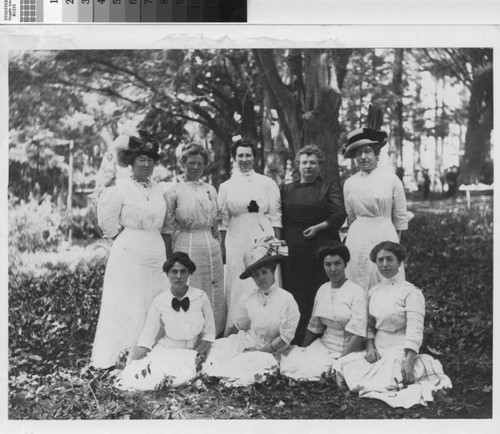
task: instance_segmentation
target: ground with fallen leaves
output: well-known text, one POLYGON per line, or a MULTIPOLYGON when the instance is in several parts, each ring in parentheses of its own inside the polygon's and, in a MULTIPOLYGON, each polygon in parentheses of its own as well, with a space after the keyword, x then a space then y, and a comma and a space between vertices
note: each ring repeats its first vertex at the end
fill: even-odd
POLYGON ((492 418, 492 334, 493 230, 491 197, 474 201, 471 211, 461 202, 409 203, 415 215, 403 240, 410 253, 407 265, 407 279, 422 289, 426 298, 426 329, 422 351, 439 359, 455 385, 449 393, 435 395, 435 402, 407 410, 395 409, 375 400, 361 399, 347 390, 339 388, 331 378, 324 378, 320 383, 298 382, 273 374, 259 384, 243 388, 226 388, 215 379, 198 377, 189 385, 180 389, 148 392, 124 392, 113 389, 111 373, 87 367, 97 318, 105 259, 102 253, 102 243, 95 243, 93 260, 88 258, 93 246, 87 246, 85 260, 63 261, 72 255, 64 254, 47 262, 39 261, 37 266, 26 266, 26 259, 12 258, 9 273, 9 419, 327 419, 446 418, 492 418))

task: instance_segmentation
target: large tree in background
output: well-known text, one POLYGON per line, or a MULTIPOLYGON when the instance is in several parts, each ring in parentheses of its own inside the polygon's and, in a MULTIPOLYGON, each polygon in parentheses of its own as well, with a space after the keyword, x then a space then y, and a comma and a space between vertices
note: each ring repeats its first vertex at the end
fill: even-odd
POLYGON ((434 49, 424 50, 431 68, 436 75, 446 75, 460 81, 469 88, 470 96, 467 111, 467 129, 463 155, 460 166, 461 172, 461 182, 466 184, 477 183, 481 178, 481 173, 485 162, 490 156, 491 143, 490 139, 493 126, 493 50, 489 48, 459 48, 455 49, 434 49))
POLYGON ((254 51, 257 62, 264 78, 264 90, 270 94, 271 103, 276 110, 286 138, 289 144, 292 158, 303 145, 316 144, 324 152, 324 167, 328 168, 323 174, 327 182, 338 178, 339 121, 338 116, 341 99, 341 88, 345 76, 347 63, 352 50, 347 49, 321 50, 301 50, 297 49, 283 50, 260 49, 254 51))

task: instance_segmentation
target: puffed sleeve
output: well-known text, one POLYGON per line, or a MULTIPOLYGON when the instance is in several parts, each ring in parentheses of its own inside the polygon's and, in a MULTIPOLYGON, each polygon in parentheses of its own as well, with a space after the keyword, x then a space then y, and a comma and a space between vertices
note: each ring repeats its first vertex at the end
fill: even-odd
POLYGON ((175 186, 171 186, 164 194, 164 197, 166 205, 166 211, 164 221, 162 228, 161 233, 166 234, 174 234, 176 226, 175 216, 175 212, 177 205, 177 190, 175 186))
POLYGON ((120 215, 123 204, 123 196, 119 187, 113 186, 105 189, 98 198, 97 207, 97 212, 98 224, 106 238, 114 238, 119 232, 120 225, 119 222, 120 215))
POLYGON ((392 221, 397 231, 398 230, 408 230, 408 218, 405 193, 403 185, 400 179, 394 174, 393 191, 392 218, 392 221))
POLYGON ((200 334, 200 339, 210 342, 215 342, 215 325, 213 312, 207 295, 203 292, 203 297, 202 310, 204 318, 204 325, 202 330, 200 334))
POLYGON ((152 349, 156 342, 155 341, 158 334, 163 325, 161 318, 161 314, 159 306, 156 298, 151 305, 141 334, 138 341, 138 346, 146 347, 147 348, 152 349))
POLYGON ((320 296, 321 298, 321 288, 320 288, 317 293, 315 297, 313 309, 309 323, 307 329, 313 333, 318 334, 322 334, 326 328, 326 327, 321 321, 320 317, 318 317, 316 313, 317 312, 317 308, 319 301, 320 296))
POLYGON ((345 330, 351 333, 362 337, 366 337, 367 326, 368 316, 368 308, 367 297, 365 291, 361 287, 357 286, 353 290, 354 294, 352 300, 350 315, 350 319, 348 323, 345 328, 345 330))
POLYGON ((219 226, 219 230, 227 230, 228 225, 231 217, 230 211, 228 205, 228 198, 227 183, 222 183, 219 188, 219 191, 217 199, 218 205, 218 213, 220 220, 219 226))
POLYGON ((282 228, 281 202, 281 197, 280 193, 279 188, 275 181, 270 178, 267 183, 267 188, 269 204, 269 218, 273 227, 277 227, 282 228))
POLYGON ((405 342, 404 348, 414 350, 418 355, 423 339, 424 322, 425 310, 425 300, 421 291, 417 287, 412 287, 405 300, 405 308, 407 320, 405 342))
POLYGON ((349 199, 349 191, 350 181, 348 178, 344 184, 343 193, 344 199, 345 209, 347 216, 347 222, 349 226, 353 223, 356 218, 356 214, 353 206, 351 201, 349 199))
POLYGON ((326 200, 328 215, 326 219, 331 229, 337 230, 341 228, 346 218, 346 212, 342 192, 339 186, 336 182, 333 182, 328 186, 326 200))
POLYGON ((286 344, 290 344, 295 335, 295 332, 299 322, 300 314, 298 306, 295 300, 291 294, 287 292, 287 302, 283 306, 281 310, 280 317, 280 325, 279 329, 280 333, 280 337, 286 344))

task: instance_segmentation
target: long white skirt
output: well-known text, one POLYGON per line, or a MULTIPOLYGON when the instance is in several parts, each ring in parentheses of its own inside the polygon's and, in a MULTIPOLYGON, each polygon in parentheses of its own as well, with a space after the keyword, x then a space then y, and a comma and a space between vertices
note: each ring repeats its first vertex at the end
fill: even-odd
POLYGON ((126 228, 114 241, 107 264, 104 278, 101 305, 97 328, 92 351, 91 364, 98 368, 107 368, 115 364, 117 357, 122 350, 136 345, 144 324, 150 306, 154 298, 169 286, 168 280, 161 267, 166 259, 165 247, 160 232, 156 230, 142 230, 126 228))
POLYGON ((164 381, 170 387, 178 387, 186 384, 196 376, 196 351, 187 349, 167 349, 158 344, 144 359, 131 361, 118 376, 114 386, 123 390, 153 390, 164 381))
POLYGON ((339 376, 343 378, 351 391, 358 392, 361 397, 380 399, 393 407, 409 408, 417 404, 426 405, 426 402, 433 401, 433 392, 445 388, 451 388, 452 384, 450 378, 444 374, 441 363, 428 355, 422 354, 417 356, 414 366, 415 383, 404 387, 402 383, 402 375, 401 371, 404 358, 404 349, 398 349, 391 348, 380 351, 381 359, 372 364, 366 361, 364 352, 351 353, 333 362, 333 367, 339 376))
POLYGON ((222 378, 227 385, 234 386, 246 386, 259 381, 267 374, 278 367, 278 363, 275 357, 270 353, 259 351, 253 351, 243 352, 244 348, 250 347, 254 347, 256 343, 247 332, 241 331, 238 334, 216 340, 212 345, 209 353, 203 367, 202 372, 207 375, 222 378))
MULTIPOLYGON (((266 215, 259 213, 246 213, 231 218, 227 229, 225 242, 226 250, 226 283, 227 319, 225 331, 226 337, 237 321, 241 308, 245 300, 252 294, 255 289, 255 284, 252 278, 243 280, 239 278, 240 274, 244 271, 243 256, 256 241, 270 235, 274 235, 274 230, 270 221, 266 215)), ((277 278, 276 283, 281 281, 277 278)))
POLYGON ((189 283, 191 286, 202 289, 207 295, 210 301, 214 316, 216 331, 216 337, 223 333, 226 322, 226 313, 227 309, 224 291, 224 277, 222 257, 220 247, 218 240, 214 239, 210 230, 198 230, 196 231, 181 231, 176 237, 174 247, 174 251, 180 251, 188 254, 196 266, 196 271, 190 276, 189 283))
POLYGON ((317 339, 306 347, 293 346, 287 351, 282 353, 279 358, 280 370, 281 374, 294 379, 299 380, 319 381, 323 373, 329 374, 331 371, 332 364, 339 354, 329 351, 319 339, 317 339))
MULTIPOLYGON (((357 217, 349 228, 345 244, 348 248, 350 253, 350 260, 346 268, 346 277, 363 288, 366 291, 377 284, 381 282, 382 279, 375 264, 370 261, 370 251, 380 242, 387 241, 399 242, 397 232, 391 220, 382 216, 377 217, 357 217)), ((404 267, 402 263, 399 272, 404 279, 404 267)))

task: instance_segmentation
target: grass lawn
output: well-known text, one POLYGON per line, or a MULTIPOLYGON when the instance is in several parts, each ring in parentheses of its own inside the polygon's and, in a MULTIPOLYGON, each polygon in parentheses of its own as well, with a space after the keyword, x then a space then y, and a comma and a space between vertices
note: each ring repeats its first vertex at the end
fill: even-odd
POLYGON ((37 266, 23 266, 23 259, 10 266, 9 274, 9 419, 349 419, 492 418, 493 225, 491 205, 475 206, 471 211, 446 210, 438 214, 414 211, 416 215, 403 239, 410 253, 407 265, 407 279, 423 290, 426 300, 426 325, 424 341, 421 351, 438 358, 455 386, 449 393, 436 395, 434 403, 409 409, 394 409, 381 402, 361 398, 337 386, 331 379, 325 378, 321 383, 297 382, 282 377, 278 374, 269 376, 264 383, 238 389, 224 388, 216 379, 198 378, 184 388, 146 392, 122 392, 112 388, 109 373, 87 367, 97 319, 104 266, 103 244, 99 241, 95 256, 92 244, 84 249, 85 260, 71 259, 67 252, 43 265, 41 260, 37 266))

